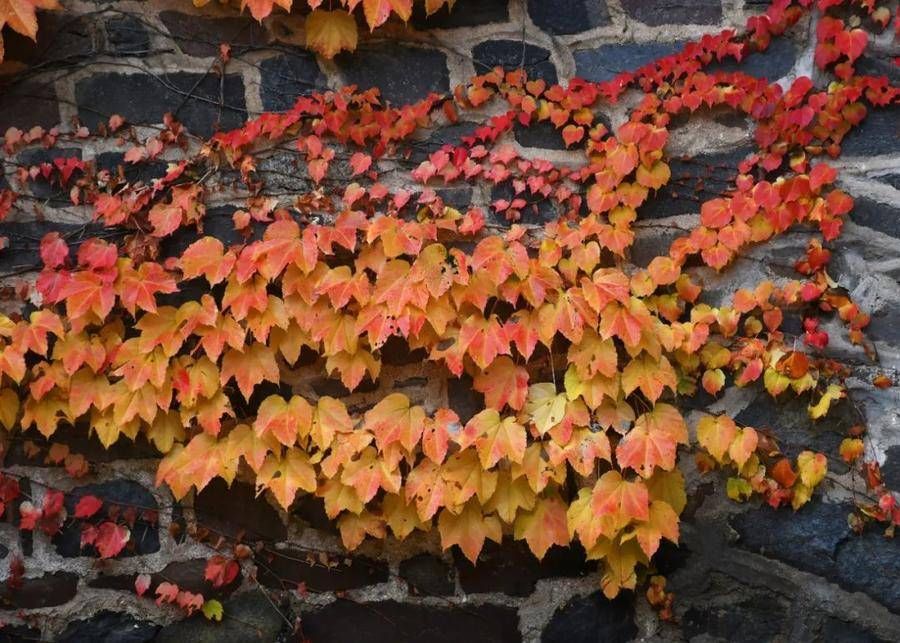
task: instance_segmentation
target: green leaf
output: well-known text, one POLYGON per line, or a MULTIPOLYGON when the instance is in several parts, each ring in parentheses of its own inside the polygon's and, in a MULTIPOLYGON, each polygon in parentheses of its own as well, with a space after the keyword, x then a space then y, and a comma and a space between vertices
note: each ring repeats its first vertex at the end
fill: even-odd
POLYGON ((217 599, 212 599, 205 601, 202 607, 202 612, 207 620, 216 621, 221 621, 224 613, 222 604, 217 599))

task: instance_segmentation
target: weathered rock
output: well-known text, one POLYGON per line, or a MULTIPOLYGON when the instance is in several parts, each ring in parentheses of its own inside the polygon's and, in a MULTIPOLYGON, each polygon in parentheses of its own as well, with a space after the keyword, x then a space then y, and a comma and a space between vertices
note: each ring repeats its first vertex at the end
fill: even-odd
POLYGON ((717 605, 706 607, 693 607, 686 611, 683 621, 683 631, 688 638, 705 635, 716 640, 724 640, 736 643, 752 643, 775 640, 784 632, 788 622, 786 602, 773 595, 759 594, 737 604, 717 605))
POLYGON ((4 132, 10 127, 17 127, 26 131, 35 126, 50 128, 60 123, 60 116, 55 89, 52 79, 44 79, 18 83, 14 85, 0 83, 0 131, 4 132))
POLYGON ((513 40, 491 40, 476 45, 473 49, 473 60, 476 74, 483 74, 498 66, 508 71, 523 68, 529 79, 542 79, 552 84, 559 82, 557 72, 550 58, 550 52, 538 46, 513 40))
POLYGON ((85 643, 92 641, 107 643, 146 643, 154 639, 160 627, 150 622, 137 620, 129 614, 103 610, 89 619, 72 621, 56 640, 60 643, 85 643))
POLYGON ((721 0, 621 0, 622 6, 628 16, 650 26, 656 26, 666 24, 713 24, 719 21, 722 16, 721 0))
POLYGON ((408 104, 424 98, 431 92, 444 93, 449 90, 449 76, 445 55, 438 51, 393 43, 360 46, 354 53, 341 53, 334 60, 346 84, 353 84, 364 90, 374 87, 378 88, 383 99, 394 105, 408 104))
POLYGON ((794 66, 797 56, 797 47, 790 39, 774 39, 766 51, 753 53, 747 56, 739 62, 732 59, 721 62, 714 62, 706 68, 710 71, 738 71, 750 75, 774 81, 786 75, 794 66))
POLYGON ((252 485, 236 481, 229 488, 221 478, 216 478, 194 498, 194 508, 199 523, 228 537, 236 538, 242 531, 246 540, 251 541, 261 538, 271 541, 283 540, 286 536, 287 530, 278 513, 263 497, 257 497, 252 485))
POLYGON ((541 639, 542 643, 624 643, 635 638, 638 631, 634 621, 634 605, 629 595, 624 593, 613 600, 608 599, 599 591, 587 596, 575 598, 556 611, 543 632, 541 639))
POLYGON ((107 20, 105 25, 108 48, 110 53, 123 56, 143 56, 149 54, 150 46, 150 39, 148 31, 141 20, 134 16, 126 15, 107 20))
POLYGON ((631 72, 664 56, 670 55, 678 51, 684 44, 679 42, 665 43, 631 43, 603 45, 597 48, 576 50, 574 56, 576 67, 576 76, 596 82, 602 82, 611 79, 624 72, 631 72))
POLYGON ((99 73, 76 82, 75 95, 80 120, 92 130, 111 115, 118 114, 133 123, 162 123, 164 113, 170 112, 192 132, 201 136, 209 136, 218 129, 236 128, 247 118, 244 96, 244 86, 241 77, 235 74, 227 74, 223 80, 212 74, 201 74, 186 72, 176 72, 157 76, 146 74, 99 73))
POLYGON ((260 65, 261 82, 262 82, 260 93, 264 110, 269 111, 285 111, 293 106, 298 96, 307 95, 316 90, 323 90, 326 86, 326 80, 319 67, 315 57, 311 52, 304 50, 297 50, 265 60, 260 65))
POLYGON ((483 395, 472 388, 472 380, 468 375, 464 375, 460 378, 449 378, 447 381, 449 408, 455 412, 459 417, 461 423, 465 423, 478 412, 484 408, 483 395))
POLYGON ((224 616, 222 622, 217 623, 206 620, 202 614, 197 614, 163 628, 156 639, 158 643, 248 643, 254 642, 267 643, 278 640, 279 633, 285 625, 284 618, 273 604, 258 589, 234 596, 223 603, 224 616))
POLYGON ((543 0, 528 0, 528 13, 535 25, 551 34, 560 35, 579 33, 596 27, 610 24, 610 18, 605 0, 559 0, 555 2, 547 2, 543 0))
POLYGON ((445 5, 430 16, 426 15, 424 3, 415 3, 410 23, 414 28, 422 30, 429 29, 451 29, 476 26, 507 21, 509 16, 508 5, 510 0, 457 0, 451 10, 445 5))
POLYGON ((886 448, 885 461, 881 468, 883 479, 887 487, 891 489, 896 489, 900 488, 900 445, 896 445, 886 448))
POLYGON ((376 584, 387 581, 389 576, 387 564, 364 557, 349 557, 345 559, 333 559, 321 560, 315 553, 296 550, 267 550, 257 555, 255 559, 259 568, 258 576, 261 583, 269 588, 295 590, 300 585, 313 592, 344 591, 376 584))
POLYGON ((220 599, 231 595, 241 584, 244 574, 240 570, 234 580, 228 584, 215 588, 212 583, 205 578, 205 572, 208 561, 205 557, 192 559, 173 561, 160 571, 151 574, 151 585, 147 592, 152 595, 160 583, 167 582, 177 585, 180 589, 202 595, 206 598, 213 598, 220 599))
POLYGON ((424 641, 431 643, 510 643, 522 641, 518 629, 518 618, 515 609, 487 604, 445 608, 388 601, 361 603, 339 599, 325 607, 302 615, 303 634, 317 643, 342 643, 355 639, 363 631, 368 643, 410 643, 424 641))
POLYGON ((878 530, 872 530, 858 537, 851 538, 842 544, 837 553, 837 576, 839 584, 854 591, 862 591, 894 612, 900 613, 900 583, 896 583, 900 575, 900 544, 897 540, 885 538, 878 530))
POLYGON ((400 562, 399 574, 407 583, 411 593, 426 596, 447 596, 455 593, 455 586, 452 568, 443 560, 431 554, 423 553, 400 562))
POLYGON ((895 154, 900 147, 900 106, 894 105, 889 107, 875 108, 868 108, 868 114, 861 124, 853 129, 844 140, 842 144, 842 153, 848 156, 854 156, 888 154, 895 154))
POLYGON ((231 55, 242 55, 249 51, 264 46, 269 38, 264 26, 249 16, 217 18, 186 14, 174 11, 163 11, 158 16, 182 52, 191 56, 204 57, 219 56, 219 44, 226 43, 231 47, 231 55))
POLYGON ((47 573, 40 577, 34 578, 24 578, 20 587, 10 588, 7 581, 0 583, 0 611, 7 610, 34 609, 61 605, 68 602, 75 596, 78 584, 78 577, 75 573, 63 572, 47 573))
POLYGON ((838 619, 829 617, 823 622, 821 635, 823 643, 845 643, 849 642, 858 643, 885 643, 887 642, 861 627, 838 619))

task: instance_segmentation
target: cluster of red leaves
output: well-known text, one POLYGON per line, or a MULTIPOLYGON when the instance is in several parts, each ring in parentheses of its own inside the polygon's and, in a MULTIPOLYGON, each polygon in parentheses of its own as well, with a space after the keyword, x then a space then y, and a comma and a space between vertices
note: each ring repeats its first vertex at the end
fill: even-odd
MULTIPOLYGON (((287 510, 300 492, 319 496, 351 549, 368 537, 405 536, 436 525, 445 548, 456 544, 474 562, 487 539, 499 541, 505 533, 526 541, 536 556, 577 539, 604 566, 603 587, 608 596, 636 585, 639 565, 647 565, 663 538, 676 541, 686 491, 676 464, 678 448, 689 443, 688 427, 673 401, 702 387, 708 394, 761 381, 771 394, 812 392, 809 415, 819 419, 845 394, 840 364, 798 350, 781 329, 784 308, 803 313, 807 346, 825 348, 818 317, 835 312, 859 343, 868 319, 825 272, 830 254, 817 240, 796 266, 804 279, 740 290, 728 306, 703 303, 699 264, 721 271, 745 248, 803 224, 817 228, 826 244, 837 238, 853 200, 834 186, 837 171, 817 157, 838 155, 842 138, 873 108, 898 101, 898 91, 885 80, 851 73, 858 54, 827 60, 841 79, 820 90, 803 77, 786 89, 740 72, 704 72, 709 62, 761 50, 799 19, 812 2, 776 0, 766 13, 749 20, 746 35, 724 30, 639 70, 600 84, 573 80, 565 88, 496 68, 454 92, 395 109, 382 107, 377 90, 328 92, 300 98, 289 112, 264 115, 170 164, 167 175, 146 186, 75 161, 19 170, 20 180, 43 178, 68 190, 73 203, 92 203, 95 220, 131 231, 121 246, 90 238, 72 256, 66 239, 50 234, 41 243, 42 270, 35 285, 44 305, 24 319, 2 318, 0 423, 53 435, 60 424, 85 423, 104 445, 143 434, 165 454, 157 475, 179 498, 219 477, 249 476, 287 510), (735 109, 755 120, 758 153, 742 162, 733 188, 703 203, 697 226, 643 268, 628 264, 639 208, 672 178, 664 151, 673 118, 716 107, 735 109), (312 367, 337 376, 350 391, 381 376, 381 351, 395 337, 457 376, 469 374, 487 407, 464 423, 452 410, 396 392, 361 410, 334 398, 261 394, 263 383, 280 384, 306 353, 318 356, 312 367), (250 195, 233 220, 244 241, 231 247, 202 235, 178 256, 164 256, 163 241, 187 227, 202 232, 211 172, 224 165, 237 170, 250 195), (411 170, 408 188, 380 181, 379 170, 402 154, 422 128, 451 121, 490 102, 494 115, 458 144, 435 150, 411 170), (526 157, 502 142, 513 126, 552 122, 568 145, 583 150, 585 162, 574 167, 526 157), (275 145, 294 150, 314 187, 288 201, 265 195, 258 162, 275 145), (436 187, 467 182, 511 187, 511 196, 463 213, 443 203, 436 187), (598 101, 615 101, 634 85, 646 92, 613 134, 595 116, 598 101), (539 206, 556 211, 556 221, 493 232, 490 220, 528 221, 539 206), (207 293, 177 305, 160 300, 191 285, 207 293)), ((804 451, 794 465, 779 453, 774 433, 737 425, 727 417, 706 417, 697 425, 701 468, 730 467, 729 495, 741 500, 760 493, 771 505, 802 506, 826 474, 825 455, 804 451)), ((129 139, 128 161, 137 164, 184 146, 182 126, 168 117, 164 131, 146 142, 129 139)), ((115 556, 128 540, 128 528, 112 520, 85 529, 84 542, 115 556)), ((203 599, 164 582, 155 589, 159 601, 197 610, 203 599)), ((62 503, 28 508, 33 528, 58 529, 62 503)), ((213 583, 235 578, 237 562, 212 560, 206 575, 213 583)), ((10 152, 45 134, 11 131, 5 141, 10 152)), ((820 33, 820 46, 856 36, 840 27, 820 33)), ((668 600, 661 586, 653 594, 663 611, 668 600)), ((108 130, 123 132, 121 119, 111 119, 108 130)), ((856 8, 875 14, 874 2, 856 8)))

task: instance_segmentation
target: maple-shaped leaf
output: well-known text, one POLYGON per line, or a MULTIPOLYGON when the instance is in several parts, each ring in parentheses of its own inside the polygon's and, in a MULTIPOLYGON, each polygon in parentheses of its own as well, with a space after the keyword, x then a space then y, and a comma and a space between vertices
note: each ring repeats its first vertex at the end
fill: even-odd
POLYGON ((442 476, 447 484, 448 506, 454 505, 461 506, 471 498, 476 495, 481 504, 487 503, 494 493, 497 486, 498 475, 496 471, 486 470, 482 467, 476 452, 471 449, 465 449, 449 457, 442 467, 442 476))
POLYGON ((274 351, 264 344, 255 343, 241 350, 230 349, 226 352, 222 362, 221 375, 221 382, 223 386, 233 377, 234 377, 244 398, 249 400, 256 385, 263 381, 278 382, 280 377, 274 351))
POLYGON ((398 493, 401 486, 401 472, 385 458, 380 458, 374 447, 367 447, 358 458, 345 464, 341 477, 341 482, 354 488, 362 501, 367 504, 381 488, 390 493, 398 493))
POLYGON ((474 377, 474 389, 484 394, 486 406, 494 409, 501 410, 508 404, 512 409, 521 410, 527 397, 529 376, 526 368, 516 365, 508 356, 500 356, 494 360, 489 367, 474 377))
POLYGON ((462 429, 459 417, 453 410, 441 408, 437 410, 434 415, 426 420, 421 440, 423 454, 434 462, 439 464, 443 462, 446 457, 451 439, 456 439, 462 429))
POLYGON ((644 521, 648 519, 649 513, 649 498, 648 489, 642 481, 628 482, 616 471, 608 471, 598 480, 593 489, 591 498, 592 508, 596 518, 602 522, 601 533, 607 537, 611 537, 632 521, 644 521))
POLYGON ((571 345, 568 354, 568 361, 574 365, 580 378, 587 381, 598 374, 608 377, 612 377, 618 372, 618 355, 612 339, 603 339, 593 329, 586 329, 580 341, 571 345))
POLYGON ((670 541, 677 544, 679 536, 678 516, 672 507, 663 501, 653 500, 650 505, 648 520, 637 524, 634 529, 634 533, 641 548, 648 558, 653 556, 658 549, 661 539, 665 538, 670 541))
POLYGON ((96 533, 91 543, 98 551, 100 558, 112 558, 116 556, 124 549, 130 538, 131 534, 128 528, 110 521, 105 521, 96 528, 96 533))
POLYGON ((500 471, 496 488, 490 499, 484 506, 485 511, 497 514, 504 523, 513 524, 520 510, 529 511, 535 507, 536 495, 525 476, 513 478, 508 471, 500 471))
POLYGON ((166 294, 177 292, 178 288, 173 277, 158 264, 153 262, 143 262, 137 270, 132 269, 130 260, 124 260, 120 262, 118 280, 116 284, 123 307, 134 316, 136 308, 152 313, 157 312, 156 297, 157 293, 166 294))
MULTIPOLYGON (((361 0, 363 5, 364 13, 367 23, 372 31, 386 21, 392 12, 396 13, 404 22, 410 19, 412 11, 412 0, 361 0)), ((353 7, 360 2, 356 0, 352 4, 353 7)))
POLYGON ((500 520, 495 516, 485 516, 478 502, 470 499, 457 515, 445 508, 441 513, 438 520, 438 527, 441 538, 442 549, 447 549, 453 545, 457 545, 469 561, 475 564, 482 549, 486 538, 498 543, 502 541, 502 530, 500 520))
POLYGON ((539 560, 543 558, 549 548, 553 545, 567 546, 570 541, 566 512, 566 505, 559 497, 555 496, 545 497, 538 500, 533 510, 519 513, 515 521, 514 534, 516 539, 524 539, 533 553, 539 560))
POLYGON ((277 5, 289 13, 292 6, 293 0, 241 0, 241 11, 249 7, 250 12, 253 17, 260 22, 270 15, 275 5, 277 5))
POLYGON ((401 495, 393 494, 387 494, 382 502, 382 515, 394 536, 399 540, 403 540, 416 529, 427 530, 426 524, 420 520, 414 504, 406 501, 401 495))
POLYGON ((845 389, 839 384, 830 384, 827 388, 825 392, 816 404, 810 404, 807 411, 811 419, 819 419, 828 413, 832 403, 845 397, 846 393, 845 389))
POLYGON ((204 572, 204 578, 212 584, 215 589, 232 583, 240 572, 240 567, 237 561, 226 558, 220 555, 214 555, 207 560, 204 572))
POLYGON ((226 252, 221 241, 213 237, 203 237, 189 246, 180 257, 179 264, 185 279, 192 279, 203 275, 211 285, 215 285, 227 278, 235 264, 235 257, 233 252, 226 252))
POLYGON ((256 420, 253 426, 257 436, 263 436, 270 432, 281 444, 289 447, 295 445, 298 439, 307 436, 311 428, 313 409, 306 400, 299 396, 293 396, 288 402, 278 395, 272 395, 263 400, 259 407, 256 420))
POLYGON ((98 512, 102 506, 103 502, 95 496, 91 495, 87 495, 80 498, 75 507, 75 518, 86 519, 84 518, 89 518, 98 512))
POLYGON ((540 433, 544 434, 562 421, 565 416, 568 401, 565 393, 557 393, 555 384, 550 383, 540 383, 529 386, 527 401, 523 412, 535 425, 540 433))
POLYGON ((482 466, 486 469, 492 468, 500 459, 505 457, 512 462, 521 463, 525 452, 527 436, 524 427, 516 422, 514 417, 502 418, 496 409, 485 409, 471 418, 463 430, 465 444, 474 441, 482 466))
POLYGON ((637 582, 636 568, 639 563, 645 564, 649 562, 636 539, 615 538, 614 540, 602 539, 592 548, 588 552, 588 559, 602 559, 604 572, 601 581, 601 588, 605 596, 610 599, 615 598, 622 589, 634 589, 637 582))
POLYGON ((824 479, 827 472, 827 457, 823 454, 806 450, 797 455, 797 466, 802 484, 811 489, 815 487, 824 479))
POLYGON ((652 402, 656 402, 666 387, 675 392, 677 385, 677 377, 675 372, 667 358, 662 356, 657 360, 647 353, 643 352, 626 366, 622 373, 621 383, 624 394, 629 395, 638 388, 652 402))
POLYGON ((374 434, 379 449, 383 450, 395 442, 399 442, 407 452, 412 452, 418 443, 424 428, 425 412, 420 406, 411 406, 409 398, 405 395, 400 393, 394 393, 384 398, 374 407, 366 412, 364 419, 364 427, 374 434))
POLYGON ((316 9, 305 20, 306 46, 311 49, 330 59, 343 50, 354 51, 357 46, 358 34, 356 22, 348 12, 339 10, 331 11, 320 10, 316 9))
POLYGON ((344 404, 337 399, 327 396, 323 396, 318 399, 311 426, 310 433, 312 440, 322 451, 332 445, 335 435, 353 432, 354 422, 350 417, 344 404))
POLYGON ((179 589, 177 585, 169 582, 162 582, 157 587, 155 591, 157 596, 156 603, 158 605, 165 603, 174 603, 177 599, 179 589))
POLYGON ((384 519, 380 516, 375 515, 368 511, 363 511, 358 514, 344 512, 340 517, 338 523, 342 541, 345 548, 352 551, 358 547, 367 535, 382 540, 386 534, 384 519))
POLYGON ((604 306, 601 312, 600 335, 605 339, 618 336, 627 346, 636 346, 640 343, 643 330, 649 328, 652 320, 646 307, 639 299, 632 297, 626 306, 614 300, 604 306))
POLYGON ((656 470, 650 478, 645 480, 651 501, 659 500, 663 501, 673 508, 676 513, 680 515, 687 503, 684 477, 676 467, 671 471, 656 470))
POLYGON ((429 521, 447 502, 447 488, 439 464, 429 460, 424 460, 411 470, 406 479, 405 490, 405 497, 408 502, 414 503, 419 518, 423 521, 429 521))
POLYGON ((747 427, 738 431, 738 434, 731 444, 728 451, 729 456, 736 464, 741 469, 755 452, 758 444, 758 435, 754 428, 747 427))
POLYGON ((311 493, 315 491, 317 487, 316 472, 307 454, 299 449, 288 449, 283 458, 279 458, 274 454, 269 454, 256 476, 257 493, 261 493, 262 489, 269 489, 284 510, 288 511, 298 491, 302 490, 311 493))
POLYGON ((346 485, 335 479, 329 479, 324 482, 315 493, 324 500, 324 505, 326 513, 329 519, 334 519, 342 512, 349 512, 354 514, 358 514, 363 511, 364 506, 353 487, 346 485))
POLYGON ((351 391, 356 389, 367 374, 372 382, 376 382, 381 369, 381 362, 377 359, 367 350, 359 349, 353 354, 342 351, 335 355, 328 356, 325 366, 326 372, 331 373, 335 370, 339 371, 341 382, 351 391))
POLYGON ((707 450, 718 463, 724 463, 724 459, 734 441, 738 435, 738 428, 730 417, 723 415, 719 416, 704 416, 697 424, 697 438, 700 445, 707 450))
POLYGON ((643 414, 637 418, 633 427, 619 443, 616 449, 616 457, 620 467, 630 467, 646 478, 652 475, 655 467, 671 471, 675 466, 677 444, 687 444, 688 435, 685 423, 681 415, 675 407, 665 404, 657 404, 651 412, 643 414))

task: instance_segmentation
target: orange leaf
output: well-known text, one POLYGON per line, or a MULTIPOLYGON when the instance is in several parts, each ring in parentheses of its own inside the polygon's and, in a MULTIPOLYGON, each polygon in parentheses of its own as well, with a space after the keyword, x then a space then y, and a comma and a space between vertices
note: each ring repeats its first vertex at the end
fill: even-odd
POLYGON ((501 411, 507 404, 513 409, 520 410, 525 402, 528 390, 528 372, 524 367, 516 365, 509 357, 502 356, 495 359, 489 367, 474 377, 474 389, 485 394, 485 405, 501 411))
POLYGON ((515 522, 514 534, 516 539, 524 539, 533 553, 539 560, 543 558, 549 548, 553 545, 567 546, 571 540, 568 529, 565 503, 556 495, 539 499, 533 510, 519 514, 515 522))

